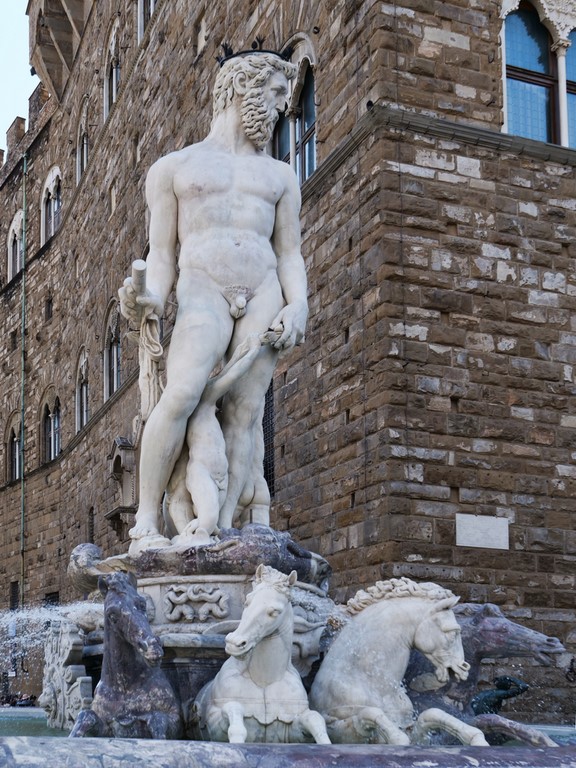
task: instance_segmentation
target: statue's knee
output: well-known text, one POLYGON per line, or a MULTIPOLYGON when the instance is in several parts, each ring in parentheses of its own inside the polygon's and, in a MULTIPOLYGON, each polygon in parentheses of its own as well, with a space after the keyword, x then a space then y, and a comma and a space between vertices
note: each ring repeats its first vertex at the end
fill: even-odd
POLYGON ((174 418, 179 418, 183 416, 189 416, 196 407, 200 398, 200 394, 193 387, 180 384, 175 384, 171 386, 167 386, 162 395, 162 404, 165 410, 174 418))

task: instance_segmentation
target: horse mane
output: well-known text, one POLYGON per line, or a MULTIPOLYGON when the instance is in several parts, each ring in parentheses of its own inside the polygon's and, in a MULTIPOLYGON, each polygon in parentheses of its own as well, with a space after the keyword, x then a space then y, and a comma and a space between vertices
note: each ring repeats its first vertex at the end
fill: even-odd
POLYGON ((348 601, 345 607, 346 612, 351 615, 357 614, 368 607, 383 600, 401 597, 419 597, 434 600, 442 600, 455 596, 451 591, 431 582, 417 583, 406 577, 401 577, 377 582, 366 590, 361 589, 348 601))
POLYGON ((290 597, 292 584, 291 577, 277 570, 270 566, 263 565, 260 566, 255 575, 254 584, 256 586, 262 583, 272 587, 282 594, 290 597))

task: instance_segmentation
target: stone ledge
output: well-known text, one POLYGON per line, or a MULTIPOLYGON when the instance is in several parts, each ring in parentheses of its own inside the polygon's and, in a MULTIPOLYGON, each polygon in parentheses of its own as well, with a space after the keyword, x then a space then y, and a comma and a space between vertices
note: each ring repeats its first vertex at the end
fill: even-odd
POLYGON ((47 757, 50 765, 72 768, 109 768, 113 766, 148 768, 322 768, 330 766, 341 768, 414 768, 419 765, 428 768, 544 768, 576 768, 576 747, 563 747, 559 749, 457 747, 444 748, 400 747, 369 745, 236 745, 202 742, 133 740, 127 739, 84 739, 7 737, 0 740, 0 767, 13 768, 45 765, 47 757))

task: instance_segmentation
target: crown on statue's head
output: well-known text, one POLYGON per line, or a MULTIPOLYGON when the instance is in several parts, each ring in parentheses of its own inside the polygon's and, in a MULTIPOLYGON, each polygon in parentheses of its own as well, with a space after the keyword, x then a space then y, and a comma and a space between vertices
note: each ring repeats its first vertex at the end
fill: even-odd
POLYGON ((274 55, 284 60, 289 61, 293 51, 293 47, 289 46, 282 51, 278 51, 262 48, 264 38, 258 37, 253 42, 250 49, 234 52, 231 46, 227 43, 223 43, 222 47, 224 54, 217 57, 221 67, 226 62, 234 58, 243 57, 249 55, 265 53, 274 55))

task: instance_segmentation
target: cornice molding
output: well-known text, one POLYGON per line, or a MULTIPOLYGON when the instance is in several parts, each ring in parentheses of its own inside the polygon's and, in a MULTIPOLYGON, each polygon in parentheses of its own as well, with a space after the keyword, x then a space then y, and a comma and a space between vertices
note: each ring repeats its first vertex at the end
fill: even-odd
POLYGON ((362 115, 350 133, 326 159, 322 161, 315 172, 305 183, 302 188, 303 201, 310 199, 359 147, 363 145, 371 136, 385 129, 399 130, 414 135, 425 135, 487 149, 499 154, 510 154, 561 165, 576 166, 576 150, 503 133, 471 124, 459 123, 419 113, 410 112, 396 107, 375 104, 362 115))

